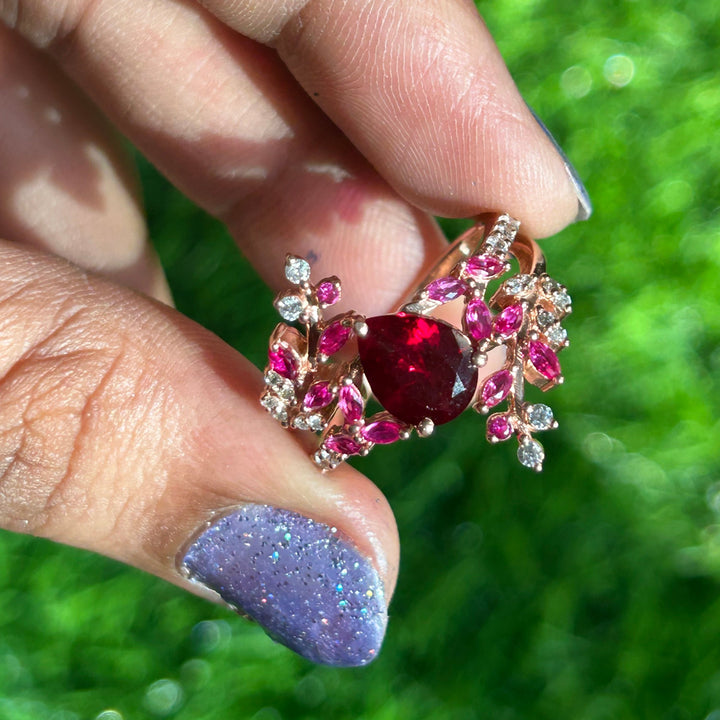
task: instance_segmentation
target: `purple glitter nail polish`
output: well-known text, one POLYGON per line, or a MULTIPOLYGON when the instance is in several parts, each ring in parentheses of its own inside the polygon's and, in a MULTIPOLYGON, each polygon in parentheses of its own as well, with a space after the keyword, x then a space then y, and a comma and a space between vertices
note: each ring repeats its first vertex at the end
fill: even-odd
POLYGON ((217 520, 194 541, 182 560, 181 568, 189 578, 216 591, 226 603, 256 620, 270 636, 311 661, 337 666, 354 666, 368 664, 379 652, 387 622, 387 613, 382 584, 371 562, 333 528, 296 513, 263 505, 247 505, 217 520))

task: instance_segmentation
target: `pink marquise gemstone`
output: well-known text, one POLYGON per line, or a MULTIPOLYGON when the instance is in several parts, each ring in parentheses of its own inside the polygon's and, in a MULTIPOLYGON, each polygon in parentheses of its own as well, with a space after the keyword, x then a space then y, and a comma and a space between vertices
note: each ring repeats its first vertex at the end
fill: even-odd
POLYGON ((298 365, 297 360, 292 352, 288 349, 282 346, 278 346, 275 350, 270 350, 268 355, 270 367, 281 376, 291 380, 296 380, 298 373, 298 365))
POLYGON ((426 289, 427 294, 430 299, 442 302, 447 302, 455 299, 464 294, 467 290, 467 286, 463 281, 451 276, 447 276, 438 279, 430 283, 426 289))
POLYGON ((550 347, 539 341, 531 341, 528 346, 528 355, 531 362, 540 374, 547 378, 552 380, 561 374, 561 368, 556 354, 550 347))
POLYGON ((465 319, 467 330, 470 335, 474 340, 478 341, 486 339, 490 337, 493 328, 492 317, 487 305, 482 298, 477 297, 470 300, 467 304, 465 315, 465 319))
POLYGON ((347 435, 337 434, 328 437, 325 441, 325 446, 331 451, 339 454, 348 455, 356 455, 361 451, 362 447, 355 439, 347 435))
POLYGON ((490 417, 487 422, 487 433, 488 437, 501 441, 507 440, 512 434, 512 426, 507 415, 499 414, 495 414, 490 417))
POLYGON ((355 385, 344 385, 340 388, 338 405, 342 412, 346 422, 351 423, 358 421, 362 416, 364 405, 361 393, 355 385))
POLYGON ((492 407, 503 401, 509 393, 512 387, 513 381, 511 373, 506 370, 501 370, 490 376, 484 383, 481 393, 481 400, 484 406, 488 408, 492 407))
POLYGON ((338 285, 331 281, 323 281, 316 287, 316 294, 319 302, 326 306, 334 305, 340 298, 341 293, 338 285))
POLYGON ((493 327, 496 333, 506 338, 508 338, 515 334, 521 328, 523 317, 523 309, 521 305, 517 304, 508 307, 503 310, 494 318, 493 327))
POLYGON ((339 351, 345 344, 348 340, 352 332, 352 328, 343 325, 341 321, 336 321, 327 326, 323 331, 318 342, 318 351, 324 355, 329 356, 339 351))
POLYGON ((474 256, 469 259, 466 264, 466 272, 475 278, 484 279, 496 277, 504 272, 505 266, 501 260, 493 256, 484 254, 485 255, 474 256))
POLYGON ((364 439, 377 444, 390 444, 399 440, 403 428, 397 423, 390 420, 379 420, 366 425, 361 429, 361 434, 364 439))
POLYGON ((454 327, 438 319, 406 313, 367 318, 368 334, 358 339, 358 349, 365 374, 375 396, 384 408, 403 423, 414 425, 429 417, 436 425, 448 422, 458 416, 470 403, 477 385, 477 367, 472 363, 473 348, 468 338, 454 327))
POLYGON ((314 410, 326 407, 333 401, 333 393, 330 386, 330 382, 326 381, 320 381, 311 385, 306 394, 303 400, 303 408, 306 410, 314 410))

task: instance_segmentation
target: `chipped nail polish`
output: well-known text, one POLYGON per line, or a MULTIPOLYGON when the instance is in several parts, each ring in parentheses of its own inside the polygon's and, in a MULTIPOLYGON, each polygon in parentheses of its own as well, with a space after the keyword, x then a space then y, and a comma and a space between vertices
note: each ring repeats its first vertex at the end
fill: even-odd
POLYGON ((368 664, 379 653, 387 623, 387 613, 382 583, 371 562, 334 528, 297 513, 264 505, 251 504, 237 509, 216 520, 193 541, 180 563, 182 572, 191 580, 202 584, 218 593, 227 604, 257 621, 271 637, 311 661, 336 666, 354 666, 368 664))
POLYGON ((546 126, 531 107, 528 104, 528 108, 540 127, 551 142, 562 159, 564 163, 565 169, 574 187, 578 200, 578 211, 575 222, 586 220, 591 216, 593 209, 591 200, 587 191, 574 166, 546 126))

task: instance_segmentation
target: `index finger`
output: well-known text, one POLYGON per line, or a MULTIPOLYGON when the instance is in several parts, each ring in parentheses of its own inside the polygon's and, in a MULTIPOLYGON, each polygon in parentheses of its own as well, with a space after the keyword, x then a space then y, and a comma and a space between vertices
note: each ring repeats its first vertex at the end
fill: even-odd
POLYGON ((571 175, 572 170, 535 120, 511 78, 488 31, 470 0, 375 0, 364 2, 341 0, 235 0, 202 0, 203 5, 238 32, 275 47, 283 61, 313 98, 402 196, 431 213, 447 216, 470 216, 487 209, 503 209, 521 220, 529 235, 546 236, 590 213, 589 199, 571 175))

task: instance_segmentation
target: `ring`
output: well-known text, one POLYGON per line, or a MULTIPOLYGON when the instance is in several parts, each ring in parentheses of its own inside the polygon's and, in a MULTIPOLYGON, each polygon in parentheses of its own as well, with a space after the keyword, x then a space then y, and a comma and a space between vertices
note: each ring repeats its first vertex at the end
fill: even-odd
POLYGON ((284 322, 279 323, 271 335, 261 403, 283 427, 316 434, 320 438, 311 458, 322 471, 332 470, 350 456, 365 455, 376 445, 389 444, 410 437, 413 430, 423 438, 432 433, 435 426, 449 422, 469 407, 488 416, 485 433, 491 444, 517 437, 519 463, 540 472, 546 454, 533 434, 558 427, 549 405, 525 402, 525 382, 546 391, 564 382, 556 353, 568 346, 567 333, 560 323, 572 310, 568 290, 545 273, 545 259, 537 243, 519 233, 519 222, 505 214, 481 215, 476 224, 454 242, 409 299, 396 313, 368 318, 352 310, 326 319, 324 313, 341 299, 341 281, 334 276, 310 283, 311 266, 303 257, 287 255, 284 274, 293 287, 277 295, 274 304, 284 322), (505 400, 508 406, 502 411, 492 410, 505 400), (304 332, 288 324, 304 325, 304 332))

